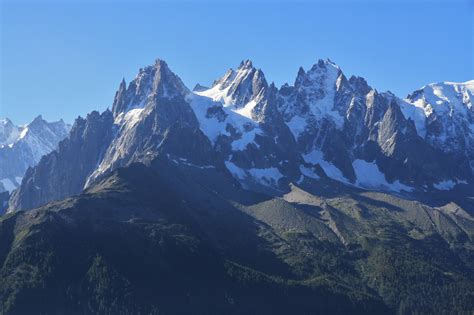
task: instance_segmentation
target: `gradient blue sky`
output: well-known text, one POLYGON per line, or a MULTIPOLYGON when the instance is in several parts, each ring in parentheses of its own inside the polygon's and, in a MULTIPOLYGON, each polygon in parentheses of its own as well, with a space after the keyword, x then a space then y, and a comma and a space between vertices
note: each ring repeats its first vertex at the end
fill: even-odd
POLYGON ((274 81, 279 86, 286 82, 293 83, 299 66, 308 68, 320 58, 329 58, 338 64, 348 77, 353 74, 365 77, 371 85, 380 90, 390 90, 401 97, 427 83, 442 81, 466 81, 474 78, 474 0, 424 1, 322 1, 302 2, 260 1, 218 2, 194 1, 155 2, 147 1, 44 1, 0 0, 0 117, 8 117, 17 123, 26 123, 40 113, 49 120, 63 118, 68 122, 95 109, 104 110, 111 105, 116 90, 123 76, 128 83, 134 77, 140 67, 150 64, 158 57, 166 60, 171 68, 191 89, 196 83, 209 84, 231 67, 237 67, 242 59, 250 58, 265 74, 268 81, 274 81))

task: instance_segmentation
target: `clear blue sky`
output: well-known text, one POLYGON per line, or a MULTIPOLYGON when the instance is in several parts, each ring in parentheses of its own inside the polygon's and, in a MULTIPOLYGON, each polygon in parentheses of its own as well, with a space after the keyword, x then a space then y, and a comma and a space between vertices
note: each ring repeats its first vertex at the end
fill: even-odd
POLYGON ((151 63, 158 57, 166 60, 171 68, 191 89, 196 83, 209 84, 231 67, 236 67, 242 59, 250 58, 265 74, 268 81, 274 81, 278 86, 286 82, 293 83, 299 66, 308 68, 320 58, 329 58, 338 64, 348 76, 355 74, 365 77, 371 85, 380 90, 390 90, 401 97, 427 83, 442 81, 465 81, 474 78, 474 5, 472 0, 420 1, 339 1, 285 2, 279 1, 201 2, 101 1, 80 2, 68 0, 44 1, 0 0, 1 53, 0 75, 0 117, 9 117, 17 123, 25 123, 40 113, 47 119, 64 118, 67 122, 94 109, 103 110, 111 105, 115 92, 123 76, 128 83, 141 67, 151 63))

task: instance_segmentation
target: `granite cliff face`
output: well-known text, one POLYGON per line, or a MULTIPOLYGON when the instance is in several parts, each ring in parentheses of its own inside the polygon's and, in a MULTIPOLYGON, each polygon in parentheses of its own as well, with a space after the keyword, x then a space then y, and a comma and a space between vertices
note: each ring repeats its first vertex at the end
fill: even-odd
POLYGON ((86 119, 80 118, 76 119, 68 137, 63 141, 59 143, 58 149, 43 157, 36 167, 29 168, 26 173, 19 189, 15 190, 10 199, 10 204, 14 204, 20 209, 30 209, 40 204, 44 204, 51 200, 58 200, 81 192, 87 178, 96 167, 105 147, 110 143, 113 131, 113 119, 110 110, 103 113, 93 112, 87 115, 86 119))
POLYGON ((473 186, 473 119, 472 96, 474 91, 472 81, 458 84, 448 83, 427 86, 402 100, 389 92, 381 93, 369 86, 363 78, 353 76, 348 79, 339 67, 330 60, 320 60, 308 70, 300 69, 293 85, 285 84, 280 89, 268 83, 262 71, 254 67, 251 61, 243 61, 236 70, 230 69, 209 88, 199 85, 191 92, 163 60, 157 60, 155 64, 141 69, 135 79, 127 85, 124 80, 120 85, 111 110, 100 114, 96 112, 77 120, 68 139, 61 143, 58 149, 41 160, 38 166, 28 171, 21 186, 10 199, 10 211, 35 208, 49 201, 77 194, 113 170, 137 162, 148 164, 158 158, 165 158, 182 167, 192 168, 201 173, 216 173, 231 182, 251 191, 280 195, 288 191, 291 183, 314 185, 324 179, 363 189, 415 195, 422 193, 473 186))

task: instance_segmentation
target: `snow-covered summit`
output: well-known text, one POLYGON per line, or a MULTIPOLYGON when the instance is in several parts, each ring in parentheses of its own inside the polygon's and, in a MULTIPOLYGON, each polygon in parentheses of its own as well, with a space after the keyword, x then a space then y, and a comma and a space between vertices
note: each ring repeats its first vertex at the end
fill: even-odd
MULTIPOLYGON (((474 158, 474 80, 460 83, 450 82, 433 83, 425 86, 409 95, 405 101, 422 110, 425 116, 426 133, 425 138, 434 146, 438 147, 447 152, 456 152, 463 151, 470 156, 474 158)), ((474 162, 471 161, 472 168, 474 171, 474 162)))
POLYGON ((449 82, 433 83, 429 84, 414 92, 407 97, 407 100, 416 106, 421 108, 424 110, 427 117, 434 114, 446 115, 450 116, 461 115, 465 116, 474 111, 473 105, 474 99, 474 80, 461 83, 449 82))
POLYGON ((217 102, 221 102, 225 106, 241 115, 251 119, 256 117, 253 112, 255 107, 264 97, 268 85, 264 76, 263 72, 259 69, 254 68, 250 60, 241 61, 241 63, 237 70, 229 69, 224 76, 214 82, 211 88, 206 90, 206 89, 194 92, 201 96, 207 97, 217 102))

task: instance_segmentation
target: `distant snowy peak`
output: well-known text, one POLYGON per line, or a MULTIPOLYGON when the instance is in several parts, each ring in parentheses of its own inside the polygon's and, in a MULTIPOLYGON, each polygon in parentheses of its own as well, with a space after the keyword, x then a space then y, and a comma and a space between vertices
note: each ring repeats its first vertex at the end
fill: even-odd
POLYGON ((0 120, 0 147, 6 146, 10 146, 17 140, 20 135, 21 131, 23 127, 16 126, 7 118, 5 119, 0 120))
MULTIPOLYGON (((11 148, 18 143, 26 143, 29 141, 33 143, 37 141, 32 138, 42 139, 40 140, 47 151, 50 151, 52 142, 56 144, 54 140, 58 137, 65 137, 69 131, 70 127, 62 120, 54 122, 48 122, 43 119, 41 115, 36 117, 33 121, 28 124, 20 126, 14 125, 8 118, 0 120, 0 148, 7 146, 11 148)), ((43 152, 38 152, 40 157, 43 152)), ((43 148, 38 148, 42 151, 43 151, 43 148)))
POLYGON ((474 109, 473 105, 474 101, 474 79, 463 83, 447 82, 435 83, 429 84, 409 95, 405 101, 417 109, 421 110, 425 117, 425 133, 420 135, 424 137, 432 146, 440 148, 446 152, 465 152, 470 160, 471 168, 474 171, 474 109))
POLYGON ((36 165, 42 156, 56 149, 58 143, 68 135, 70 128, 64 121, 48 122, 43 119, 42 116, 38 116, 31 123, 21 126, 16 126, 8 119, 0 120, 0 191, 6 190, 11 191, 18 187, 25 172, 28 167, 36 165))
POLYGON ((54 122, 48 122, 41 117, 41 115, 37 117, 23 128, 17 141, 20 144, 24 144, 30 149, 35 161, 38 162, 42 156, 54 150, 57 146, 58 142, 67 136, 71 127, 62 120, 54 122))
POLYGON ((473 80, 462 83, 448 82, 434 83, 427 85, 411 94, 407 98, 408 101, 418 107, 423 108, 427 117, 433 114, 446 115, 450 116, 459 115, 466 115, 474 111, 473 105, 474 101, 474 80, 473 80))

